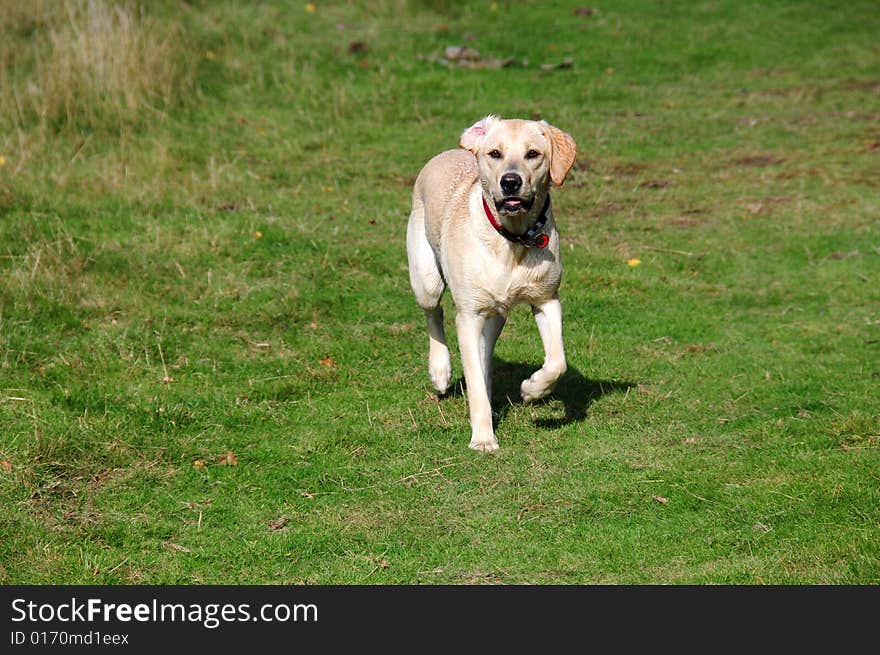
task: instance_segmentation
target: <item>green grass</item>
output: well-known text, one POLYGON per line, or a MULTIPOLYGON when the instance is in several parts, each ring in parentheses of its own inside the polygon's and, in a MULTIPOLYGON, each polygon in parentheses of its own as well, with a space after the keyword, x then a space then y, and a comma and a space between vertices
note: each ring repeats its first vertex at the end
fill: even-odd
MULTIPOLYGON (((136 110, 100 89, 52 120, 40 118, 39 62, 51 62, 41 2, 9 5, 0 65, 0 583, 346 583, 877 584, 880 578, 880 20, 875 2, 616 2, 596 5, 592 17, 572 13, 580 3, 442 2, 304 3, 148 3, 140 25, 169 48, 183 47, 190 66, 172 72, 179 95, 153 96, 145 77, 136 110), (412 180, 429 157, 456 144, 461 131, 486 113, 544 118, 575 136, 581 150, 576 169, 554 197, 564 248, 563 304, 569 372, 547 403, 525 407, 516 400, 519 381, 541 362, 540 341, 528 310, 514 311, 496 350, 495 402, 500 450, 495 456, 471 452, 465 396, 458 392, 437 403, 428 382, 423 318, 409 290, 404 240, 412 180), (437 62, 445 46, 466 43, 488 57, 516 57, 509 69, 450 69, 437 62), (216 463, 229 450, 238 458, 235 467, 216 463), (573 68, 541 70, 570 56, 573 68)), ((456 380, 461 368, 450 324, 456 380)))

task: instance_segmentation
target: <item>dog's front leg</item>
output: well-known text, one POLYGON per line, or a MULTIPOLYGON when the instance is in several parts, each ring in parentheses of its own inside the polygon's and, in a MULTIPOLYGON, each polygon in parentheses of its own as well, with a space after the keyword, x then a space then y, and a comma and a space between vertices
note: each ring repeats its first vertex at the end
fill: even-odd
POLYGON ((557 381, 565 372, 567 367, 562 338, 562 319, 561 302, 555 297, 549 301, 533 306, 533 312, 545 352, 544 365, 521 384, 521 395, 524 402, 529 403, 544 397, 553 390, 557 381))
POLYGON ((482 367, 485 383, 487 395, 491 404, 492 396, 492 377, 493 355, 495 346, 498 338, 506 322, 506 317, 502 315, 495 315, 487 318, 483 326, 480 344, 482 367))
POLYGON ((472 432, 470 447, 476 450, 491 451, 498 449, 498 444, 493 431, 491 405, 483 369, 483 360, 481 350, 481 338, 486 319, 483 315, 459 310, 456 315, 456 326, 466 386, 472 432))

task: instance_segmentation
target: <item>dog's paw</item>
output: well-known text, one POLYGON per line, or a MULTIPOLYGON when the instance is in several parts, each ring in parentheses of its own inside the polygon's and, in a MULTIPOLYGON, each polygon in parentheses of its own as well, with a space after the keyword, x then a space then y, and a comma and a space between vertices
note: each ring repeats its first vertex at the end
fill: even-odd
POLYGON ((439 365, 429 365, 429 376, 432 384, 437 391, 441 395, 445 394, 449 388, 452 375, 450 363, 446 362, 439 365))
POLYGON ((526 405, 537 401, 549 394, 553 389, 555 385, 549 385, 540 382, 536 382, 533 377, 523 381, 521 385, 521 398, 526 405))
POLYGON ((499 450, 499 445, 494 435, 490 439, 473 437, 468 446, 472 449, 479 451, 488 452, 499 450))

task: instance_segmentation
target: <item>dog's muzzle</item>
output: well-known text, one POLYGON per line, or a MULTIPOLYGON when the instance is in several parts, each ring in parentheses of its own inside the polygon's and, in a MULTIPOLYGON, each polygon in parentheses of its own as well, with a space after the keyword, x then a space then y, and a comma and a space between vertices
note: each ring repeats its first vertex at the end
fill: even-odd
POLYGON ((534 202, 534 198, 524 198, 516 196, 508 196, 495 201, 496 210, 507 214, 524 213, 530 210, 534 202))

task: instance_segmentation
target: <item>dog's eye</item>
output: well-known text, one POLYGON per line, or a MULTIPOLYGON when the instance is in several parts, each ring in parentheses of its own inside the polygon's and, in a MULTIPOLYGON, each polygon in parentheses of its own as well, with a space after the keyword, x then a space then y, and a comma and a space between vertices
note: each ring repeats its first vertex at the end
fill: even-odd
POLYGON ((527 152, 526 157, 526 159, 534 159, 540 156, 539 152, 533 149, 531 149, 527 152))
POLYGON ((502 156, 499 150, 495 149, 492 149, 488 154, 488 156, 494 159, 500 159, 502 156))

